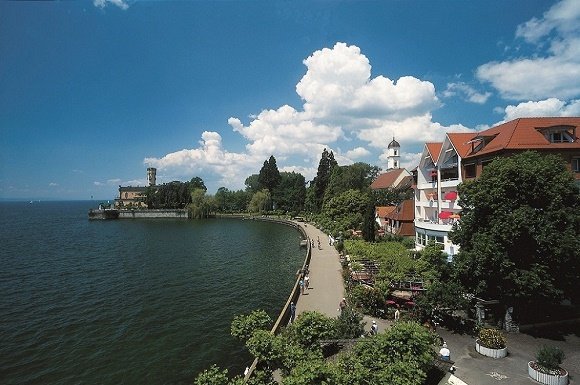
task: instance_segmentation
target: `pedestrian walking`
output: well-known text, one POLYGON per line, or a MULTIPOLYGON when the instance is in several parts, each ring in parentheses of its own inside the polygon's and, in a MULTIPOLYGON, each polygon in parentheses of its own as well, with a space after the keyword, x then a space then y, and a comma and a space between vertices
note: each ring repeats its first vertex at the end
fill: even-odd
POLYGON ((450 351, 447 346, 446 342, 444 342, 441 349, 440 350, 439 354, 442 360, 449 361, 450 359, 450 351))
POLYGON ((295 318, 296 310, 296 306, 293 301, 292 303, 291 301, 290 308, 290 323, 293 323, 295 318))
POLYGON ((375 320, 373 320, 372 323, 370 331, 371 335, 376 335, 378 332, 378 326, 375 320))
POLYGON ((310 279, 308 273, 306 273, 306 276, 304 278, 304 285, 306 290, 310 289, 309 288, 310 279))
POLYGON ((397 322, 399 320, 400 316, 400 312, 398 308, 395 310, 394 317, 394 321, 397 322))
POLYGON ((343 312, 347 305, 345 297, 344 299, 343 297, 339 304, 339 309, 341 313, 343 312))
POLYGON ((304 280, 302 277, 299 282, 300 290, 301 294, 304 294, 304 289, 305 285, 304 280))

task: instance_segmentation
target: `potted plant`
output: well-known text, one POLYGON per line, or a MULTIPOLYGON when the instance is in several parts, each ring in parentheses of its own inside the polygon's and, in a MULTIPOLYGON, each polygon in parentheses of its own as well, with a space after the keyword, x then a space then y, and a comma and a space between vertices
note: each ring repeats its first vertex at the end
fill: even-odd
POLYGON ((568 373, 565 369, 559 368, 565 356, 563 351, 559 347, 551 346, 542 346, 538 351, 536 357, 536 361, 530 361, 528 364, 528 373, 531 378, 541 383, 548 385, 568 385, 568 373))
POLYGON ((478 337, 476 340, 476 351, 481 354, 488 357, 497 358, 502 358, 507 356, 507 351, 506 338, 500 330, 489 328, 482 328, 479 332, 478 337))

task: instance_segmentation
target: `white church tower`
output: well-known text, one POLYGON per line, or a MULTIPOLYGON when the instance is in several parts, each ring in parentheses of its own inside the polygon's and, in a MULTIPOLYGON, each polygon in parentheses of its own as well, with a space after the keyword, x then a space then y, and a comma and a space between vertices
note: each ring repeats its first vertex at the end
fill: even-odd
POLYGON ((394 137, 393 136, 393 140, 389 143, 387 151, 387 169, 399 169, 400 167, 400 144, 396 141, 394 137))

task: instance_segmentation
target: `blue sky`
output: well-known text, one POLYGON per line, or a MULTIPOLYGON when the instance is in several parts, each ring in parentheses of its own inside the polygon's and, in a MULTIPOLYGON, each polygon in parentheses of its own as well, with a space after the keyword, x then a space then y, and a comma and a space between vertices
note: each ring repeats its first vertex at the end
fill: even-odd
POLYGON ((212 195, 221 186, 234 190, 243 188, 246 177, 259 171, 264 161, 274 154, 280 170, 301 172, 309 181, 314 176, 323 147, 333 150, 340 165, 361 161, 386 168, 385 148, 393 136, 402 144, 402 166, 414 167, 425 142, 442 140, 444 133, 481 129, 522 116, 580 116, 580 2, 535 0, 470 2, 462 0, 418 1, 94 1, 0 2, 0 199, 114 199, 120 185, 145 185, 147 166, 158 167, 158 183, 202 177, 212 195))

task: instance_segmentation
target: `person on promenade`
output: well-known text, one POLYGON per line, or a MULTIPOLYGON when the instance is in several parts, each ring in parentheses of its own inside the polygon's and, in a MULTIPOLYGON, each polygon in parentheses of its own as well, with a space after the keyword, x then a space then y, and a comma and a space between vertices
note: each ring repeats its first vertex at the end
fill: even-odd
POLYGON ((399 321, 400 316, 400 312, 398 308, 395 311, 394 316, 394 320, 395 322, 399 321))
POLYGON ((292 303, 291 301, 290 308, 290 323, 293 323, 295 318, 296 310, 296 306, 293 301, 292 303))
POLYGON ((370 331, 371 336, 372 335, 377 335, 378 331, 378 326, 375 319, 374 321, 373 319, 370 331))
POLYGON ((305 285, 304 280, 302 277, 299 282, 300 290, 301 294, 304 294, 304 289, 305 285))
POLYGON ((443 342, 442 348, 440 350, 439 354, 442 360, 449 361, 450 359, 450 351, 447 346, 446 342, 443 342))
POLYGON ((304 282, 305 290, 308 290, 309 289, 309 285, 310 279, 307 271, 306 274, 304 278, 304 282))
POLYGON ((343 297, 339 304, 339 309, 341 313, 343 312, 347 305, 345 297, 344 299, 343 297))

